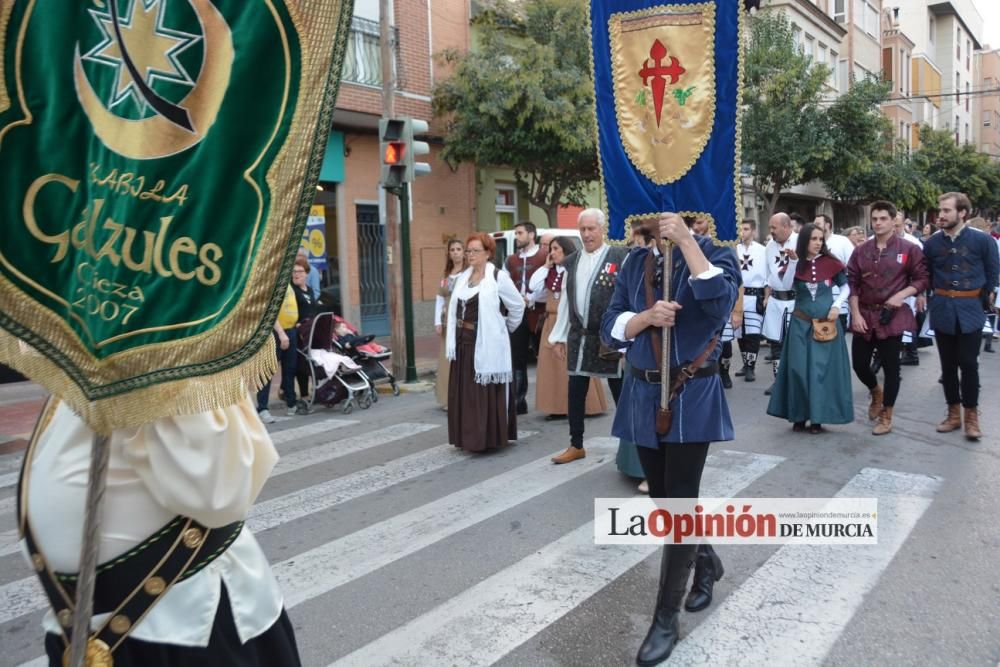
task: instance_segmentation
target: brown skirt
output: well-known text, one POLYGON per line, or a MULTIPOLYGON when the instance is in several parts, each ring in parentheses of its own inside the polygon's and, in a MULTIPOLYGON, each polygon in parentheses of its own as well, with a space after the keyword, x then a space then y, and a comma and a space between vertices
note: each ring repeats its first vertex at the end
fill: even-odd
MULTIPOLYGON (((543 327, 537 360, 536 383, 536 411, 547 414, 564 415, 568 413, 568 384, 567 361, 556 358, 553 346, 548 343, 548 337, 555 325, 558 301, 551 297, 546 305, 547 316, 543 327)), ((587 395, 585 414, 590 415, 601 414, 607 410, 607 402, 600 378, 592 378, 587 395)))
POLYGON ((446 337, 442 334, 439 349, 439 354, 435 386, 435 394, 438 402, 444 409, 448 407, 450 362, 446 356, 446 337))
POLYGON ((456 334, 456 358, 451 363, 449 376, 448 399, 448 426, 449 442, 467 451, 478 452, 497 449, 507 446, 510 440, 517 440, 516 408, 512 383, 483 385, 476 382, 474 363, 476 330, 457 329, 456 334))

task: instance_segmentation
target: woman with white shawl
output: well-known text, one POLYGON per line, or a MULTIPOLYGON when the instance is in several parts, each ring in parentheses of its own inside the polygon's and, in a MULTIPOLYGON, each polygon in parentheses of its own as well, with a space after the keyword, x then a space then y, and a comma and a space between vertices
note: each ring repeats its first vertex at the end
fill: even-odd
POLYGON ((478 452, 502 448, 517 437, 515 402, 513 398, 511 353, 509 335, 521 323, 526 302, 507 274, 496 269, 491 262, 495 252, 495 241, 486 233, 475 233, 466 240, 466 254, 469 267, 459 276, 448 307, 446 345, 446 356, 451 361, 448 404, 449 441, 464 450, 478 452))

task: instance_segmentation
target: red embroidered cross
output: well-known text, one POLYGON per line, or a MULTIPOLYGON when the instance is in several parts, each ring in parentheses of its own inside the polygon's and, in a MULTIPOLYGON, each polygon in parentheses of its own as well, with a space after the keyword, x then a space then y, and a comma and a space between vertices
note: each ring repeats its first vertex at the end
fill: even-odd
POLYGON ((668 76, 671 84, 676 84, 682 74, 686 72, 676 57, 670 55, 670 64, 666 65, 663 61, 667 54, 667 50, 660 40, 655 39, 649 53, 650 59, 644 61, 643 65, 638 73, 643 81, 643 85, 651 85, 653 93, 654 108, 658 128, 660 124, 663 100, 668 76))

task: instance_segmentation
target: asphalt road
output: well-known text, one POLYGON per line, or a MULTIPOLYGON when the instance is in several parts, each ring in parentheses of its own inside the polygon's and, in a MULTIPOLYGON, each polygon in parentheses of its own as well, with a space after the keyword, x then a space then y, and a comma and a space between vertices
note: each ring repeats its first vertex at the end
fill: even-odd
MULTIPOLYGON (((249 519, 283 586, 305 665, 630 665, 647 627, 654 600, 659 555, 655 547, 595 547, 590 531, 594 497, 634 495, 636 483, 616 471, 610 415, 586 420, 588 458, 558 468, 547 461, 568 444, 566 421, 546 422, 533 413, 518 421, 524 436, 516 446, 488 455, 466 455, 447 445, 446 416, 429 392, 382 398, 372 409, 345 415, 333 410, 283 421, 272 427, 282 459, 249 519)), ((925 349, 919 367, 906 367, 892 435, 871 437, 864 389, 855 381, 856 422, 821 435, 795 434, 786 423, 765 415, 767 372, 754 385, 738 380, 729 394, 738 440, 713 446, 702 495, 823 497, 867 492, 879 497, 880 544, 876 547, 719 546, 726 570, 710 609, 682 616, 683 639, 669 665, 998 665, 1000 661, 1000 523, 997 519, 1000 474, 999 355, 982 355, 983 440, 977 444, 933 431, 945 410, 934 349, 925 349)), ((20 454, 0 458, 0 561, 0 665, 19 665, 41 655, 40 620, 44 603, 15 545, 11 478, 20 454)))

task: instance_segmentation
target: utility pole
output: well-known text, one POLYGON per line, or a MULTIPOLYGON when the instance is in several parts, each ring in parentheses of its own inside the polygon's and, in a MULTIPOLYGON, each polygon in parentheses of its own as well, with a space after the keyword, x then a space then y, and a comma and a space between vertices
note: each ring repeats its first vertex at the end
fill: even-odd
MULTIPOLYGON (((404 352, 405 335, 404 320, 401 310, 402 297, 401 293, 402 283, 402 254, 399 236, 396 209, 396 197, 384 196, 384 205, 388 254, 387 284, 389 295, 389 316, 392 354, 392 365, 393 375, 398 378, 404 377, 408 361, 404 352)), ((395 116, 394 93, 395 88, 394 69, 394 54, 393 33, 391 21, 391 0, 379 0, 380 48, 382 91, 382 117, 390 120, 395 116)))

